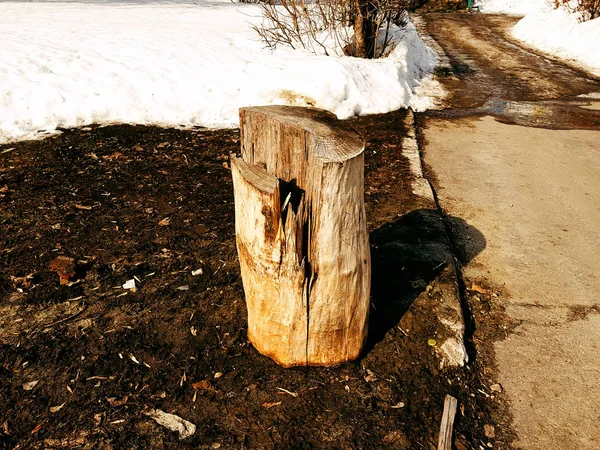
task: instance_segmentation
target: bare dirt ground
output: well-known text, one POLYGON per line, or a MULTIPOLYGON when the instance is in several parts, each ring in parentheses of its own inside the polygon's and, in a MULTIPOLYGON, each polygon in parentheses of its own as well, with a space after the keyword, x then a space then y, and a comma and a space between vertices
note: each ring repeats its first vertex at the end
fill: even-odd
POLYGON ((514 446, 525 449, 596 449, 600 447, 600 433, 597 426, 600 390, 595 382, 600 375, 600 361, 598 357, 600 266, 597 250, 600 246, 600 203, 599 102, 579 95, 600 91, 600 83, 586 74, 516 46, 506 34, 516 19, 497 16, 473 15, 427 15, 428 30, 448 54, 453 70, 439 76, 451 93, 447 109, 421 115, 421 136, 430 180, 434 182, 440 204, 447 214, 458 215, 482 232, 488 245, 462 269, 466 285, 495 286, 501 295, 492 302, 493 308, 505 309, 506 335, 494 345, 498 379, 507 393, 517 439, 514 446))
MULTIPOLYGON (((478 288, 473 310, 474 320, 486 324, 468 332, 480 345, 469 367, 441 370, 432 339, 439 339, 434 319, 424 310, 409 309, 417 297, 424 304, 445 301, 439 285, 452 258, 437 211, 411 193, 409 164, 401 153, 403 111, 382 116, 359 118, 351 123, 366 135, 366 204, 373 260, 372 305, 368 346, 360 360, 331 368, 282 369, 255 351, 246 340, 246 312, 235 247, 232 186, 227 156, 238 149, 238 131, 180 130, 130 126, 88 127, 43 140, 0 146, 0 438, 0 448, 170 449, 174 448, 273 449, 411 449, 435 449, 444 396, 451 393, 460 400, 455 443, 460 450, 493 444, 507 449, 513 437, 509 427, 500 426, 507 418, 503 395, 489 368, 493 340, 506 332, 503 311, 490 307, 495 292, 478 288), (197 425, 196 434, 183 440, 142 413, 157 408, 179 416, 197 425), (51 263, 59 256, 75 259, 63 285, 51 263), (122 288, 128 280, 135 280, 136 291, 122 288)), ((457 216, 446 218, 459 233, 456 244, 465 264, 486 246, 479 232, 457 216)))

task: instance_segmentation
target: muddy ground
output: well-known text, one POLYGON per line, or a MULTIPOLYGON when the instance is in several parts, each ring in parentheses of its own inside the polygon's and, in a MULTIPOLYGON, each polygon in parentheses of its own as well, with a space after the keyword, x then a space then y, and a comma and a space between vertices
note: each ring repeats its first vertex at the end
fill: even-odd
POLYGON ((436 337, 429 318, 404 315, 415 298, 434 289, 440 269, 417 259, 405 265, 407 256, 385 244, 396 239, 419 244, 437 237, 427 234, 427 215, 437 212, 418 209, 420 201, 411 194, 408 163, 401 155, 402 111, 382 116, 362 117, 351 122, 367 136, 365 193, 373 257, 373 279, 370 339, 361 359, 332 368, 281 368, 253 349, 246 339, 246 312, 235 247, 233 195, 227 155, 238 150, 238 131, 182 130, 127 125, 66 130, 58 137, 0 146, 0 448, 171 449, 177 448, 268 449, 431 449, 436 447, 444 396, 450 393, 459 399, 455 448, 509 448, 513 438, 501 388, 495 385, 491 341, 506 334, 506 317, 495 305, 495 291, 479 286, 464 290, 471 303, 475 327, 469 330, 476 358, 465 368, 441 370, 430 340, 436 337), (195 434, 183 440, 142 413, 154 408, 179 415, 198 426, 195 434), (50 265, 59 255, 75 259, 68 283, 61 285, 50 265), (125 290, 122 284, 134 278, 137 290, 125 290))
POLYGON ((526 47, 511 36, 511 30, 520 18, 512 16, 484 14, 435 14, 424 14, 416 19, 425 23, 420 28, 421 34, 430 36, 438 43, 448 62, 437 69, 438 78, 449 95, 444 100, 445 107, 439 111, 431 110, 421 115, 426 117, 456 119, 490 116, 503 123, 539 128, 567 130, 594 130, 600 128, 600 111, 587 109, 594 104, 586 94, 600 91, 600 79, 562 61, 526 47))

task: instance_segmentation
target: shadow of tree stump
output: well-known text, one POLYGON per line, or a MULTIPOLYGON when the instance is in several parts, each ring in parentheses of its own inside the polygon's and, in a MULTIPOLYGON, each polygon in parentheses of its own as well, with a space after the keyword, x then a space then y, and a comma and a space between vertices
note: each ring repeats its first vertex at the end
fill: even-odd
MULTIPOLYGON (((371 299, 372 303, 367 350, 371 349, 394 327, 398 325, 401 319, 415 301, 445 269, 453 264, 451 246, 439 211, 431 209, 418 209, 404 215, 394 222, 386 224, 375 230, 370 235, 372 261, 372 282, 371 299)), ((480 253, 486 246, 485 237, 475 228, 460 218, 448 216, 445 219, 452 228, 457 259, 464 265, 480 253)))

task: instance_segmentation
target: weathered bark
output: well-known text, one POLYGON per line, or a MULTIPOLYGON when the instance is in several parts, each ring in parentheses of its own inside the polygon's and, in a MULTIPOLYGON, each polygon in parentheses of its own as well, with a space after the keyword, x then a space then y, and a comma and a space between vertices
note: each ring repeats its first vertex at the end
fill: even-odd
POLYGON ((331 113, 314 109, 277 106, 240 109, 242 158, 232 157, 236 215, 236 238, 248 308, 249 339, 258 350, 284 366, 309 365, 333 365, 358 357, 365 339, 370 287, 370 260, 363 195, 364 183, 364 143, 357 133, 341 123, 331 113))

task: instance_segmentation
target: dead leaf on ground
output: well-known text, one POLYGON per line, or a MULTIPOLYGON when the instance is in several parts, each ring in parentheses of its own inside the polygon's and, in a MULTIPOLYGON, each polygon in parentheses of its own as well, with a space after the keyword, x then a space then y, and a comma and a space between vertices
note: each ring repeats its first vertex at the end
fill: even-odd
POLYGON ((74 258, 67 257, 63 256, 60 256, 51 261, 49 268, 50 270, 59 274, 60 280, 60 284, 63 285, 69 284, 71 278, 75 277, 75 267, 74 258))
POLYGON ((33 435, 40 431, 42 427, 43 423, 38 424, 31 432, 31 435, 33 435))
POLYGON ((23 389, 27 391, 29 391, 33 389, 39 382, 39 380, 34 380, 36 381, 31 381, 23 384, 23 389))
POLYGON ((170 217, 167 217, 158 222, 159 227, 160 226, 168 226, 170 223, 170 217))
POLYGON ((267 409, 281 405, 282 402, 280 401, 278 402, 266 402, 262 404, 262 408, 263 407, 267 409))
POLYGON ((192 384, 192 386, 194 389, 198 389, 207 390, 212 388, 211 383, 207 380, 202 380, 198 382, 192 384))
POLYGON ((75 204, 75 208, 81 210, 91 210, 94 208, 91 206, 83 205, 79 204, 75 204))
POLYGON ((63 408, 66 403, 63 403, 63 404, 51 407, 50 406, 50 411, 51 413, 55 413, 59 411, 63 408))
POLYGON ((470 286, 469 290, 484 294, 484 293, 488 292, 485 289, 475 283, 472 283, 471 288, 470 286))

